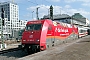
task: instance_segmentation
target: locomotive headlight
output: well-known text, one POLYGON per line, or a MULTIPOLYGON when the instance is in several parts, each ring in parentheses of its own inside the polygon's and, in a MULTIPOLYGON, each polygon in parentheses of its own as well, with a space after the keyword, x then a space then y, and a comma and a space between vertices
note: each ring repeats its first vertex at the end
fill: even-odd
POLYGON ((27 40, 22 40, 25 41, 27 40))
POLYGON ((41 40, 36 40, 38 42, 41 40))

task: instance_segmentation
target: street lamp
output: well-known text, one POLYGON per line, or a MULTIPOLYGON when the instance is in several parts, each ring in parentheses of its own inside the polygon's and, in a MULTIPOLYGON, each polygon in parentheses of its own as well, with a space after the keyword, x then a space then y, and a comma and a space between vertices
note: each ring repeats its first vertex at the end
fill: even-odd
POLYGON ((61 14, 61 7, 60 9, 60 16, 61 14))
POLYGON ((33 15, 34 11, 32 11, 32 18, 33 20, 33 15))

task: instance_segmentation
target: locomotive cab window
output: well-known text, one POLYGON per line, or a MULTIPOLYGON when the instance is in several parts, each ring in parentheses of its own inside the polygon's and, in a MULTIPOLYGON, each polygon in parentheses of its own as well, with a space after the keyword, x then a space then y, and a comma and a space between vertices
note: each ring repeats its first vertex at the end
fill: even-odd
POLYGON ((31 25, 27 25, 26 28, 27 31, 32 30, 41 30, 42 24, 29 24, 31 25))

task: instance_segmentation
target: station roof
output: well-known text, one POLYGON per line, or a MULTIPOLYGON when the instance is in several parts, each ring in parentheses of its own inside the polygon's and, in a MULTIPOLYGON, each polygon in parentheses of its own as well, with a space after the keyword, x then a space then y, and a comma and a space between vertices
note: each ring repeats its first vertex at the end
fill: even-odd
MULTIPOLYGON (((74 15, 70 16, 66 14, 61 14, 53 15, 53 18, 54 20, 59 19, 72 19, 72 18, 76 20, 81 21, 81 22, 86 23, 86 18, 84 17, 79 13, 75 13, 74 15)), ((50 15, 46 15, 42 18, 46 19, 50 19, 50 15)))

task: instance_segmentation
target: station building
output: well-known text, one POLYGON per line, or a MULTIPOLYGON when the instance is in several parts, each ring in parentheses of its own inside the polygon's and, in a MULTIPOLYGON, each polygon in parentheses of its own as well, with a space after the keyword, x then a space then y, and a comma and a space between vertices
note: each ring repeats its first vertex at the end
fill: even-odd
MULTIPOLYGON (((88 26, 90 23, 90 22, 87 18, 83 17, 80 13, 75 13, 74 15, 70 16, 66 14, 62 14, 61 16, 61 14, 55 15, 53 15, 53 20, 56 21, 65 23, 72 24, 82 27, 88 26)), ((48 15, 46 15, 42 18, 45 19, 51 19, 49 17, 51 16, 48 15)))

